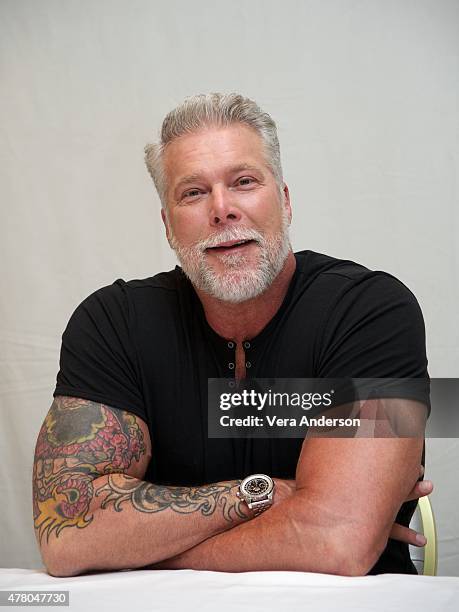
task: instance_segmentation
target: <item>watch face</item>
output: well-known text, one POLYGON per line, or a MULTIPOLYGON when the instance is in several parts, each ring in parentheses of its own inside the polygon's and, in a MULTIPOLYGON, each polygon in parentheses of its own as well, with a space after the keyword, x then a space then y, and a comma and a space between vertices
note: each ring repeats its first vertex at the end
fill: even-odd
POLYGON ((251 495, 257 496, 263 494, 267 491, 269 487, 268 483, 264 479, 260 478, 254 478, 248 482, 245 487, 247 492, 251 495))
POLYGON ((241 484, 241 488, 242 492, 253 500, 261 499, 264 498, 272 491, 273 485, 272 479, 264 475, 260 474, 256 474, 246 478, 241 484))

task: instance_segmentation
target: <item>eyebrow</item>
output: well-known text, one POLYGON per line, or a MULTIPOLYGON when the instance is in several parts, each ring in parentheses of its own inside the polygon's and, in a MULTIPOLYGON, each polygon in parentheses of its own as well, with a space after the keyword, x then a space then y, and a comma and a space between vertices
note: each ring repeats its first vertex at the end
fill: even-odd
MULTIPOLYGON (((233 174, 244 170, 257 172, 264 176, 263 171, 258 167, 246 163, 242 163, 236 165, 229 168, 229 173, 233 174)), ((185 184, 191 183, 202 179, 202 174, 197 173, 182 177, 175 186, 174 191, 175 191, 180 187, 185 184)))

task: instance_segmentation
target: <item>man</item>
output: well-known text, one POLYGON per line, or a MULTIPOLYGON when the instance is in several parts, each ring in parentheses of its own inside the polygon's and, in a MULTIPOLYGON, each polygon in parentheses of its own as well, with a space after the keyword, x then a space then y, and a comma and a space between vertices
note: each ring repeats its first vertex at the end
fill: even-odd
MULTIPOLYGON (((90 571, 145 567, 210 569, 223 571, 292 570, 354 575, 392 571, 415 573, 406 543, 423 544, 407 527, 417 498, 431 490, 431 483, 417 484, 423 450, 423 438, 304 439, 210 439, 207 435, 207 378, 284 377, 427 377, 423 320, 414 296, 393 276, 309 251, 293 254, 288 238, 291 210, 288 187, 283 181, 275 123, 254 102, 241 96, 215 94, 189 98, 164 119, 160 144, 146 147, 146 161, 162 202, 162 217, 170 245, 176 252, 182 267, 142 281, 118 281, 93 293, 77 308, 64 332, 55 398, 38 437, 34 469, 34 526, 44 562, 51 575, 66 576, 90 571), (270 489, 259 503, 249 496, 261 483, 270 489)), ((401 408, 412 400, 399 400, 401 408)))

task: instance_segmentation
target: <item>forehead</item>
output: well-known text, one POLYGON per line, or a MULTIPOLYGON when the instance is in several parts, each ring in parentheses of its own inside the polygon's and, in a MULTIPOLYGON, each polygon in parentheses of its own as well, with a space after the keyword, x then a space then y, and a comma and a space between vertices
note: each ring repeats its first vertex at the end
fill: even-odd
POLYGON ((241 124, 237 124, 226 127, 209 127, 190 134, 180 136, 167 145, 164 155, 164 168, 169 185, 172 189, 185 175, 194 175, 203 174, 215 175, 237 165, 257 166, 260 170, 269 169, 265 156, 263 141, 256 131, 249 127, 241 124))

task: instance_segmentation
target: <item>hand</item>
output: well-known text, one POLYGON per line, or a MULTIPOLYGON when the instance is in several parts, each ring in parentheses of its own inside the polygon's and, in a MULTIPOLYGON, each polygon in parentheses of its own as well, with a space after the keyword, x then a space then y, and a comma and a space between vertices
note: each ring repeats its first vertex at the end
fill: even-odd
MULTIPOLYGON (((414 530, 399 524, 395 523, 394 524, 391 531, 389 537, 396 540, 409 544, 420 547, 424 546, 427 541, 425 537, 414 530)), ((408 501, 420 498, 431 493, 433 489, 433 483, 428 480, 423 481, 417 481, 415 485, 404 501, 408 501)), ((423 476, 424 470, 422 465, 420 471, 420 476, 423 476)))

